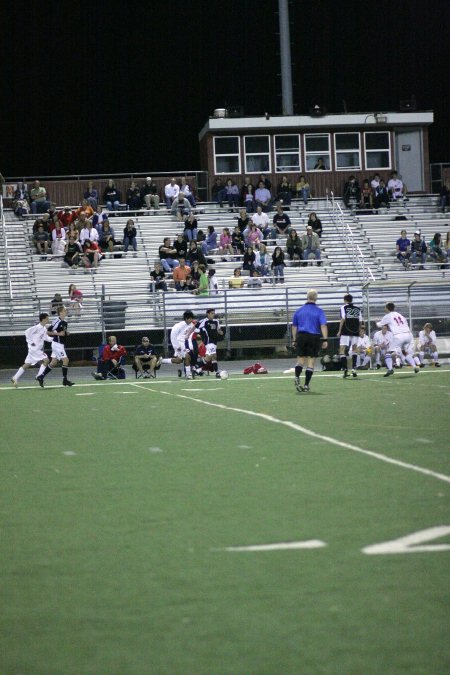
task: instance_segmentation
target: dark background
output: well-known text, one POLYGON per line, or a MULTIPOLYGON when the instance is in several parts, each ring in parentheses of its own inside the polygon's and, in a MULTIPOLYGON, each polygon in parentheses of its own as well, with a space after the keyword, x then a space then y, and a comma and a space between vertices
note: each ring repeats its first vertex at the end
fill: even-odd
MULTIPOLYGON (((2 6, 0 55, 2 64, 0 131, 0 171, 6 176, 36 176, 87 173, 151 172, 199 169, 198 133, 215 108, 243 104, 246 115, 281 114, 281 92, 277 0, 212 0, 111 2, 44 2, 2 6)), ((450 2, 442 1, 421 2, 405 0, 360 3, 323 0, 290 2, 295 114, 307 114, 310 104, 319 103, 332 112, 398 111, 400 100, 416 95, 418 110, 434 110, 435 121, 430 130, 430 157, 433 162, 450 161, 448 97, 450 2)))

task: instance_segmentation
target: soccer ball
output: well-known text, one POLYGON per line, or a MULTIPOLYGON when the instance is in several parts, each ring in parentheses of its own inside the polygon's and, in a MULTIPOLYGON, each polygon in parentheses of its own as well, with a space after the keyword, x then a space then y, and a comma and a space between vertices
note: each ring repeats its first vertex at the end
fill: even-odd
POLYGON ((227 371, 225 370, 221 370, 219 374, 221 379, 228 379, 229 375, 227 371))

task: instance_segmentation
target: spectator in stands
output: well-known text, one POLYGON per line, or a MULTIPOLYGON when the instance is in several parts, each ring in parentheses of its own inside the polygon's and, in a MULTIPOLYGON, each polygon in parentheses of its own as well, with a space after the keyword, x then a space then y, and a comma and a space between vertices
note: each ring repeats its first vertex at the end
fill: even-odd
POLYGON ((446 240, 444 245, 444 249, 448 258, 450 258, 450 231, 448 231, 446 236, 446 240))
POLYGON ((315 165, 314 166, 314 170, 326 170, 327 168, 323 158, 321 157, 319 157, 315 165))
POLYGON ((176 182, 175 178, 172 178, 168 184, 164 187, 165 200, 167 209, 171 209, 173 201, 178 197, 180 189, 176 182))
POLYGON ((68 266, 72 268, 78 268, 81 261, 82 251, 81 245, 78 242, 73 236, 69 236, 68 240, 66 240, 66 244, 64 258, 64 263, 68 266))
POLYGON ((19 182, 15 191, 14 196, 13 207, 15 215, 20 218, 29 213, 30 209, 30 196, 26 187, 23 182, 19 182))
POLYGON ((47 193, 46 189, 40 185, 40 180, 35 180, 33 186, 32 190, 30 192, 31 208, 32 214, 42 213, 46 212, 51 206, 47 193))
POLYGON ((37 232, 35 233, 33 238, 36 248, 37 253, 41 255, 47 255, 48 251, 49 241, 50 237, 47 231, 46 232, 42 223, 41 222, 38 226, 37 232))
MULTIPOLYGON (((197 240, 198 228, 198 222, 196 218, 192 212, 185 218, 184 225, 184 229, 183 233, 188 242, 193 240, 197 240)), ((178 199, 179 200, 182 193, 180 192, 178 199)), ((183 199, 184 203, 186 200, 184 197, 183 199)))
POLYGON ((304 175, 300 175, 299 179, 296 185, 296 193, 298 197, 302 199, 305 205, 307 204, 310 197, 310 186, 304 175))
POLYGON ((201 247, 202 242, 205 241, 206 237, 206 236, 202 229, 198 229, 197 234, 197 242, 201 247))
POLYGON ((118 211, 120 207, 121 195, 118 189, 116 188, 114 180, 108 179, 108 184, 104 191, 103 196, 103 200, 107 209, 110 211, 118 211))
POLYGON ((351 175, 347 181, 344 186, 343 200, 346 207, 347 208, 358 205, 360 203, 361 195, 359 184, 354 175, 351 175))
MULTIPOLYGON (((92 220, 92 225, 93 225, 95 229, 99 230, 104 220, 108 219, 108 212, 105 210, 99 205, 96 209, 96 213, 93 215, 92 220)), ((81 215, 80 218, 81 220, 81 215)))
POLYGON ((197 291, 198 295, 203 296, 209 296, 209 278, 206 272, 206 266, 203 264, 199 264, 200 279, 197 291))
POLYGON ((228 227, 225 227, 222 232, 219 239, 219 249, 218 253, 223 256, 228 254, 233 255, 233 250, 232 239, 230 231, 228 227))
POLYGON ((58 226, 62 226, 62 224, 60 220, 59 221, 59 216, 57 212, 54 212, 50 217, 48 226, 48 230, 50 234, 52 233, 54 229, 58 226))
POLYGON ((199 260, 194 260, 191 265, 191 274, 192 282, 195 288, 198 288, 200 280, 199 260))
POLYGON ((414 237, 411 243, 411 255, 410 260, 413 265, 416 265, 419 261, 420 263, 419 269, 423 271, 426 260, 427 254, 427 246, 425 241, 421 238, 421 234, 420 229, 414 232, 414 237))
POLYGON ((130 244, 132 247, 134 252, 134 256, 138 255, 137 254, 137 233, 135 225, 133 219, 128 219, 125 227, 123 231, 123 237, 124 251, 127 255, 130 244))
POLYGON ((252 246, 247 246, 247 247, 244 253, 242 269, 247 270, 251 272, 255 269, 255 262, 256 258, 254 250, 252 246))
POLYGON ((176 250, 176 258, 178 261, 181 257, 186 258, 187 254, 188 244, 186 239, 183 234, 179 233, 173 243, 173 248, 177 249, 176 250))
POLYGON ((77 231, 78 235, 81 230, 88 227, 89 220, 86 217, 84 213, 81 213, 79 218, 75 221, 71 223, 70 222, 69 229, 73 230, 74 229, 77 231))
POLYGON ((54 256, 59 257, 64 256, 65 252, 65 247, 66 233, 65 228, 61 227, 59 220, 55 227, 52 231, 52 252, 54 256))
POLYGON ((380 175, 379 173, 375 173, 370 183, 372 190, 373 194, 375 195, 376 190, 379 186, 380 182, 380 175))
POLYGON ((248 280, 247 285, 248 288, 257 289, 262 287, 262 281, 260 277, 260 275, 257 269, 254 269, 250 271, 250 276, 248 280))
POLYGON ((89 181, 87 189, 83 193, 83 197, 92 208, 94 211, 97 209, 98 201, 98 190, 93 186, 93 181, 89 181))
POLYGON ((60 309, 64 308, 62 297, 60 293, 55 293, 53 297, 50 302, 50 314, 55 317, 58 313, 60 309))
POLYGON ((267 190, 271 191, 272 185, 271 181, 267 178, 265 174, 260 174, 258 181, 258 186, 262 180, 263 184, 264 182, 264 186, 267 190))
POLYGON ((235 268, 233 274, 233 275, 229 280, 228 284, 230 289, 239 289, 243 287, 244 285, 244 280, 241 275, 241 269, 239 268, 235 268))
POLYGON ((450 194, 449 183, 444 183, 440 191, 440 206, 442 213, 445 213, 448 206, 449 206, 450 202, 450 194))
POLYGON ((448 262, 447 252, 444 248, 441 235, 440 233, 435 233, 432 239, 429 243, 429 248, 430 256, 434 262, 445 264, 448 262))
POLYGON ((88 219, 92 218, 95 212, 92 207, 86 199, 83 199, 79 208, 74 211, 73 214, 75 219, 79 219, 83 215, 88 219))
POLYGON ((251 246, 255 249, 259 249, 260 244, 264 238, 263 233, 253 222, 248 229, 244 233, 244 239, 246 247, 251 246))
POLYGON ((145 204, 148 209, 152 207, 155 209, 159 209, 160 200, 157 185, 153 182, 151 177, 147 177, 144 184, 142 185, 140 193, 141 199, 141 203, 145 204))
POLYGON ((273 217, 273 226, 271 234, 273 239, 280 235, 287 235, 290 230, 291 226, 291 221, 289 215, 285 213, 282 206, 278 205, 276 209, 276 212, 273 217))
POLYGON ((321 259, 320 240, 318 235, 313 230, 311 225, 307 225, 306 232, 301 239, 303 251, 303 256, 304 264, 307 264, 307 260, 314 259, 317 261, 317 265, 320 266, 321 264, 321 259))
POLYGON ((215 230, 214 226, 210 225, 207 229, 207 234, 205 240, 201 244, 201 248, 205 256, 216 249, 217 249, 217 233, 215 230))
POLYGON ((243 202, 245 209, 246 213, 254 213, 256 205, 254 188, 252 184, 248 184, 246 187, 246 190, 243 195, 243 202))
POLYGON ((237 209, 239 206, 239 189, 237 185, 229 178, 226 182, 225 188, 222 192, 222 201, 226 201, 228 204, 230 212, 235 208, 237 209))
POLYGON ((286 243, 286 251, 291 261, 301 261, 303 258, 303 251, 301 238, 299 237, 297 232, 295 229, 291 229, 287 238, 286 243))
POLYGON ((321 221, 317 216, 315 212, 311 212, 308 219, 307 225, 311 226, 313 232, 317 234, 320 239, 322 236, 322 225, 321 221))
POLYGON ((192 275, 188 275, 186 279, 185 287, 184 288, 185 292, 196 294, 199 286, 199 282, 194 282, 192 275))
POLYGON ((259 249, 260 250, 255 251, 255 267, 258 272, 260 276, 269 276, 270 274, 271 259, 269 255, 265 244, 261 243, 259 249))
POLYGON ((232 242, 233 252, 236 254, 243 254, 245 246, 244 236, 238 225, 236 225, 231 236, 232 242))
POLYGON ((74 314, 74 315, 79 317, 83 308, 83 293, 77 288, 75 284, 70 284, 68 289, 69 301, 68 314, 70 315, 74 314))
POLYGON ((184 220, 191 212, 191 205, 182 192, 179 192, 176 198, 172 201, 171 212, 172 216, 180 221, 184 220))
POLYGON ((71 207, 65 207, 63 211, 59 213, 58 214, 58 218, 61 223, 62 226, 67 229, 70 225, 72 223, 76 221, 77 217, 75 213, 69 208, 71 207))
POLYGON ((224 187, 223 183, 221 179, 216 177, 214 181, 214 183, 211 190, 211 197, 213 202, 220 203, 221 201, 221 194, 224 187))
POLYGON ((217 295, 219 291, 219 286, 218 281, 216 276, 216 270, 212 268, 209 268, 208 273, 209 291, 209 295, 217 295))
POLYGON ((276 200, 281 204, 289 206, 291 204, 292 196, 292 185, 288 180, 287 176, 283 175, 282 179, 278 185, 277 192, 276 200))
POLYGON ((168 289, 167 284, 165 280, 165 273, 162 266, 159 262, 155 262, 154 268, 150 274, 151 282, 150 288, 152 292, 159 291, 167 291, 168 289))
POLYGON ((361 200, 360 204, 362 208, 373 209, 373 192, 368 180, 369 179, 364 179, 362 184, 361 193, 361 200))
MULTIPOLYGON (((251 224, 255 225, 263 234, 265 236, 267 231, 267 236, 271 235, 272 229, 269 225, 269 218, 260 205, 258 205, 256 209, 256 213, 251 216, 251 224)), ((251 230, 248 225, 245 231, 244 229, 244 237, 249 235, 245 233, 251 230)))
POLYGON ((401 230, 401 236, 396 242, 396 254, 397 258, 405 268, 409 268, 410 264, 411 245, 411 241, 407 238, 407 234, 406 230, 401 230))
POLYGON ((33 225, 33 234, 35 234, 38 230, 39 226, 42 225, 44 229, 44 231, 49 232, 50 232, 50 216, 47 212, 41 216, 42 217, 37 218, 33 225))
POLYGON ((377 210, 381 207, 390 208, 389 201, 389 193, 387 188, 383 179, 380 179, 378 186, 374 190, 374 205, 377 210))
POLYGON ((276 246, 272 255, 272 261, 271 266, 275 279, 275 283, 284 283, 284 267, 286 266, 284 253, 280 246, 276 246))
POLYGON ((187 266, 184 258, 179 258, 179 264, 173 271, 173 278, 175 285, 176 290, 179 291, 185 290, 185 285, 187 276, 191 274, 191 267, 187 266))
POLYGON ((241 203, 244 207, 245 203, 245 195, 246 195, 248 191, 248 187, 251 186, 252 190, 252 194, 253 192, 254 194, 255 188, 248 175, 244 177, 244 182, 241 191, 241 203))
POLYGON ((181 191, 194 209, 196 207, 196 203, 193 191, 191 187, 187 182, 185 177, 181 177, 180 193, 181 191))
POLYGON ((115 236, 114 229, 110 225, 109 220, 104 220, 99 233, 99 244, 102 250, 104 251, 108 250, 111 254, 113 252, 115 243, 115 236))
POLYGON ((239 228, 241 232, 243 232, 249 227, 251 220, 250 222, 250 217, 249 217, 245 208, 241 208, 239 212, 239 216, 237 222, 239 228))
POLYGON ((126 202, 129 210, 137 210, 141 209, 142 205, 140 190, 135 181, 132 181, 127 191, 126 196, 126 202))
POLYGON ((177 253, 176 249, 171 246, 169 236, 163 239, 163 244, 159 248, 159 255, 161 262, 161 264, 165 272, 170 272, 180 264, 176 258, 177 253))
POLYGON ((258 187, 255 192, 255 200, 257 207, 260 206, 263 211, 266 212, 270 209, 272 197, 270 190, 266 187, 264 181, 261 180, 258 185, 258 187))
POLYGON ((196 241, 190 241, 188 251, 187 257, 187 261, 191 266, 194 261, 198 261, 200 265, 201 264, 207 267, 206 259, 200 247, 199 248, 196 241))
POLYGON ((88 239, 86 239, 83 246, 84 258, 84 263, 86 271, 91 268, 96 272, 100 262, 101 256, 101 252, 97 243, 88 239))
POLYGON ((406 187, 398 176, 397 171, 392 171, 388 183, 388 191, 390 195, 392 201, 396 201, 402 199, 406 196, 406 187))

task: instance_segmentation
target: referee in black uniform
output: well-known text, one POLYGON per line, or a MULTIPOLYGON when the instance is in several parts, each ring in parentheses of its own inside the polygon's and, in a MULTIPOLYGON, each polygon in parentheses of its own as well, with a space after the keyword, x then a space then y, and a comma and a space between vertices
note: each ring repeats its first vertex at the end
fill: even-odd
POLYGON ((310 389, 309 385, 313 374, 315 359, 318 356, 321 346, 326 349, 328 345, 327 339, 328 335, 327 319, 323 310, 315 304, 319 293, 314 289, 310 289, 307 294, 307 302, 294 313, 292 323, 292 337, 295 344, 297 359, 297 363, 295 369, 295 384, 297 391, 308 392, 310 389), (300 383, 300 375, 306 362, 305 381, 304 387, 300 383))

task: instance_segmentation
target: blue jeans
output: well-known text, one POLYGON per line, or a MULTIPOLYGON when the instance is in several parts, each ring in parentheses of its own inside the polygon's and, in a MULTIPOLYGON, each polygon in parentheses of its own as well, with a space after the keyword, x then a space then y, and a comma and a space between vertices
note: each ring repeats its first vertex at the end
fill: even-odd
POLYGON ((272 239, 276 240, 277 238, 278 233, 276 228, 272 226, 267 226, 263 231, 264 238, 267 239, 272 239))
POLYGON ((188 200, 192 207, 195 207, 196 205, 195 199, 192 193, 188 193, 190 194, 185 194, 185 198, 188 200))
POLYGON ((298 192, 298 196, 302 198, 306 205, 310 197, 310 188, 303 188, 298 192))
POLYGON ((253 200, 246 200, 245 203, 246 212, 249 213, 254 213, 255 211, 255 201, 253 200))
POLYGON ((33 214, 40 213, 44 213, 50 208, 50 204, 51 203, 46 200, 42 201, 33 201, 31 204, 31 211, 33 214))
POLYGON ((124 251, 127 252, 130 244, 131 244, 134 251, 137 251, 137 244, 136 237, 128 238, 130 237, 125 236, 124 239, 124 251))
POLYGON ((424 265, 426 261, 426 253, 422 252, 423 253, 418 253, 417 251, 413 251, 411 254, 411 261, 413 264, 417 264, 417 259, 420 255, 420 265, 424 265))
POLYGON ((179 266, 179 261, 171 258, 167 258, 165 259, 161 259, 161 264, 164 270, 165 271, 170 273, 173 269, 179 266))
POLYGON ((273 268, 273 273, 275 277, 285 278, 284 277, 284 265, 274 265, 273 268))
POLYGON ((115 211, 119 210, 120 204, 118 200, 113 201, 115 202, 107 201, 106 204, 106 208, 111 211, 115 211))
POLYGON ((185 229, 183 233, 189 242, 195 240, 197 240, 197 228, 193 228, 195 229, 185 229))
POLYGON ((320 261, 321 259, 321 253, 319 249, 315 249, 305 248, 303 258, 306 262, 309 258, 310 254, 314 255, 316 260, 320 261))

